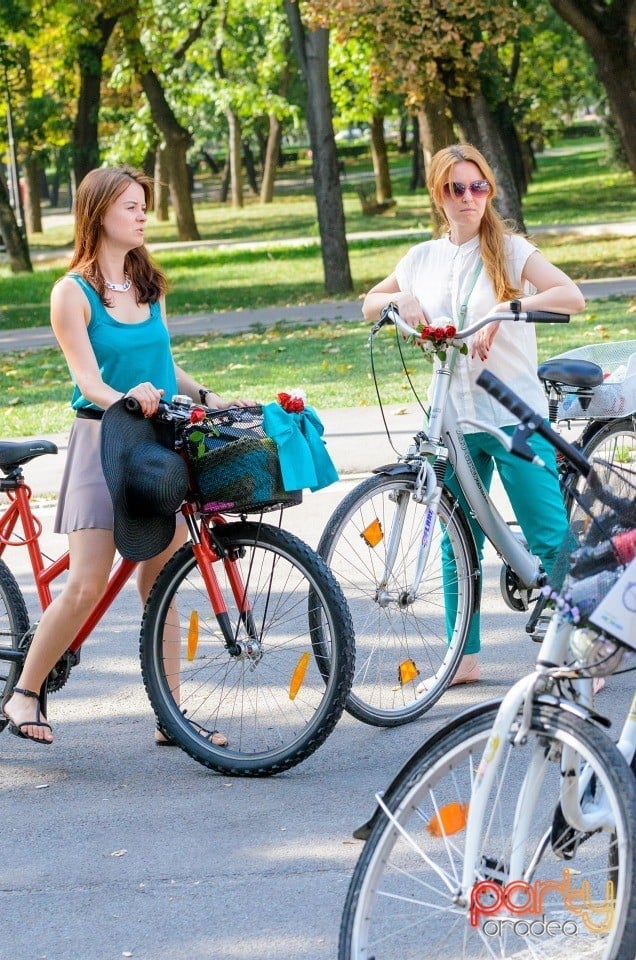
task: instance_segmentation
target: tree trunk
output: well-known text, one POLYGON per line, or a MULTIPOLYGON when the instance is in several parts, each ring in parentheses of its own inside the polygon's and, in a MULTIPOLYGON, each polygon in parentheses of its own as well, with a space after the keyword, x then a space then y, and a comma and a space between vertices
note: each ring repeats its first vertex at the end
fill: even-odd
POLYGON ((411 174, 409 182, 409 191, 414 192, 418 189, 424 189, 426 185, 425 178, 422 146, 421 145, 419 131, 419 121, 417 115, 412 115, 412 122, 411 165, 411 174))
POLYGON ((25 218, 27 230, 30 234, 42 233, 42 221, 40 197, 40 167, 37 158, 33 153, 29 153, 24 160, 25 184, 24 202, 25 206, 25 218))
POLYGON ((273 202, 275 180, 280 156, 280 150, 282 139, 282 124, 276 115, 269 113, 269 129, 266 147, 260 196, 261 203, 269 203, 273 202))
POLYGON ((193 205, 189 187, 189 175, 186 157, 187 145, 182 138, 177 136, 166 141, 165 151, 166 157, 166 164, 169 176, 169 191, 171 204, 174 211, 179 241, 195 241, 200 239, 194 215, 193 205))
POLYGON ((155 150, 154 181, 154 209, 155 217, 158 222, 167 222, 169 219, 169 212, 168 203, 169 197, 167 161, 164 144, 158 144, 155 150))
POLYGON ((229 135, 228 141, 229 149, 229 163, 232 206, 238 208, 242 208, 244 204, 242 176, 242 150, 240 117, 231 109, 227 109, 226 113, 229 135))
POLYGON ((87 173, 99 165, 98 123, 104 51, 117 21, 117 16, 108 16, 98 13, 92 25, 91 36, 95 38, 78 46, 77 57, 79 72, 79 95, 73 131, 73 158, 72 175, 74 191, 87 173))
POLYGON ((170 197, 175 216, 179 241, 195 241, 200 239, 189 186, 189 175, 187 163, 187 151, 191 141, 190 133, 178 121, 167 99, 159 77, 150 66, 139 36, 138 5, 133 4, 121 21, 127 50, 137 77, 147 99, 153 121, 165 145, 166 160, 170 197))
POLYGON ((339 179, 338 158, 332 122, 332 106, 328 70, 329 33, 328 29, 305 30, 300 17, 299 5, 291 0, 284 0, 296 56, 307 88, 307 117, 312 155, 312 168, 326 289, 329 294, 350 292, 353 288, 348 255, 344 209, 339 179))
POLYGON ((256 166, 252 149, 249 140, 242 140, 242 154, 248 183, 251 190, 254 195, 259 195, 259 190, 257 180, 256 166))
POLYGON ((599 78, 604 87, 620 139, 632 173, 636 176, 636 61, 636 46, 634 42, 636 31, 636 0, 614 0, 610 3, 600 3, 596 0, 550 0, 551 5, 560 17, 569 24, 584 40, 595 62, 599 78))
POLYGON ((221 177, 221 181, 219 191, 219 203, 226 203, 229 195, 231 171, 230 168, 229 145, 228 148, 228 154, 226 158, 221 177))
MULTIPOLYGON (((447 105, 444 98, 428 98, 417 115, 420 144, 425 175, 433 155, 439 150, 454 143, 455 137, 452 122, 448 114, 447 105)), ((431 213, 434 236, 439 236, 444 226, 442 218, 436 207, 431 204, 431 213)))
POLYGON ((384 133, 384 116, 380 114, 374 114, 371 121, 371 150, 376 189, 376 197, 378 204, 392 199, 392 188, 387 149, 384 133))
POLYGON ((2 236, 9 260, 10 268, 13 273, 33 272, 27 243, 19 228, 10 200, 6 182, 0 169, 0 235, 2 236))
POLYGON ((479 91, 474 96, 453 99, 453 113, 462 133, 464 140, 473 144, 480 150, 493 169, 497 184, 497 196, 495 204, 499 212, 504 219, 511 221, 520 232, 525 233, 525 227, 519 193, 508 160, 507 153, 496 124, 483 94, 479 91))

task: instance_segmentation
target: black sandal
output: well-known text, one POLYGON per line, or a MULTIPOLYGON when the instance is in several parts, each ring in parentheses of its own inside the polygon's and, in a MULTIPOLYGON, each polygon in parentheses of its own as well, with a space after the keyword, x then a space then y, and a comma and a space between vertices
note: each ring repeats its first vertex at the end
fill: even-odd
POLYGON ((33 736, 23 732, 22 728, 30 726, 39 727, 53 732, 49 723, 41 720, 41 706, 40 695, 33 691, 18 687, 14 687, 10 694, 5 697, 2 703, 1 712, 8 722, 8 726, 11 733, 20 738, 42 744, 50 745, 52 741, 47 740, 33 736), (5 705, 14 693, 17 693, 37 701, 36 718, 32 721, 25 721, 17 725, 10 716, 5 712, 5 705))
MULTIPOLYGON (((228 739, 220 731, 216 730, 209 732, 203 728, 196 725, 200 734, 210 740, 216 747, 226 747, 228 744, 228 739), (215 735, 219 738, 223 737, 224 741, 215 743, 211 740, 215 735)), ((162 726, 158 720, 156 722, 156 730, 166 739, 160 740, 155 739, 155 744, 161 747, 168 746, 172 747, 177 745, 174 741, 162 726)), ((185 716, 186 711, 183 712, 185 716)))

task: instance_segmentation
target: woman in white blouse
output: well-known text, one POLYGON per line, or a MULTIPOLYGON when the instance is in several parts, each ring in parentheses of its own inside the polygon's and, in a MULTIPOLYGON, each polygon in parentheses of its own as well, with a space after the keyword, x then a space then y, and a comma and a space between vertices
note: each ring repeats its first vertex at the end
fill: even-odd
MULTIPOLYGON (((433 156, 426 178, 430 196, 449 230, 440 238, 415 245, 396 266, 395 271, 371 289, 362 305, 365 318, 375 323, 386 304, 395 303, 401 316, 412 326, 453 323, 461 328, 496 310, 509 310, 511 300, 520 300, 520 310, 545 310, 570 314, 583 310, 585 302, 578 288, 565 273, 550 263, 526 238, 511 230, 492 205, 497 192, 493 171, 481 153, 471 145, 461 144, 444 148, 433 156)), ((533 408, 547 416, 547 399, 537 376, 537 348, 533 324, 490 323, 470 339, 468 354, 457 356, 450 392, 459 416, 488 423, 512 432, 516 418, 475 384, 481 370, 488 369, 513 387, 533 408)), ((541 468, 513 457, 487 432, 466 432, 466 441, 484 485, 489 488, 495 464, 517 519, 530 546, 548 574, 567 532, 567 519, 556 476, 554 449, 537 435, 530 441, 538 454, 551 469, 541 468)), ((465 653, 453 683, 467 683, 479 680, 480 627, 478 613, 473 617, 465 653)), ((465 500, 450 469, 446 483, 466 508, 465 500)), ((480 558, 485 535, 471 520, 480 558)), ((446 594, 450 623, 454 621, 452 590, 446 594)))

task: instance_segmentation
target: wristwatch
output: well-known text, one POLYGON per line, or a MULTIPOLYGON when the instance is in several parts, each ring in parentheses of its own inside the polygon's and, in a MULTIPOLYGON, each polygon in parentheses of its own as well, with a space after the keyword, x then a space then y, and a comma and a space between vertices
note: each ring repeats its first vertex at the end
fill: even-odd
POLYGON ((206 407, 206 400, 208 393, 213 392, 208 388, 199 388, 198 393, 199 393, 200 401, 206 407))
POLYGON ((521 312, 521 301, 518 299, 514 299, 510 301, 510 309, 513 313, 518 314, 521 312))

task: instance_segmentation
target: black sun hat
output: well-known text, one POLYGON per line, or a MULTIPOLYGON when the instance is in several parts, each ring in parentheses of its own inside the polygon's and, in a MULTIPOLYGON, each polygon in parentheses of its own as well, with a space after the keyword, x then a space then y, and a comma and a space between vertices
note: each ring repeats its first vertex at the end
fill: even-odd
POLYGON ((101 445, 102 468, 114 507, 114 538, 117 549, 124 558, 134 561, 144 561, 163 551, 171 543, 176 527, 176 512, 184 499, 188 486, 188 469, 182 458, 173 450, 162 444, 154 421, 127 409, 123 398, 108 408, 102 418, 101 445))

